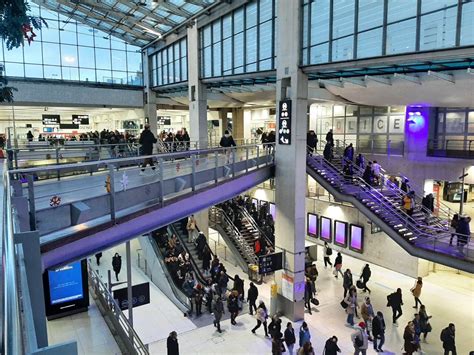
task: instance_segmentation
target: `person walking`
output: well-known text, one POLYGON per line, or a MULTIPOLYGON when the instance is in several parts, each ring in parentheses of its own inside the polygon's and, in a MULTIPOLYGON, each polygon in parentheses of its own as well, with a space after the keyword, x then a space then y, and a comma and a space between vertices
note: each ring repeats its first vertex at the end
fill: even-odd
POLYGON ((369 280, 371 276, 371 272, 369 264, 366 264, 362 271, 361 276, 361 280, 364 286, 362 292, 369 292, 370 295, 371 291, 367 286, 367 283, 369 280))
POLYGON ((100 260, 102 256, 102 252, 97 253, 95 254, 96 262, 99 267, 100 264, 100 260))
POLYGON ((217 295, 215 303, 213 308, 214 318, 214 327, 216 327, 218 332, 222 334, 222 331, 220 325, 220 321, 222 317, 223 314, 225 314, 224 306, 220 295, 217 295))
POLYGON ((238 300, 244 301, 244 280, 243 280, 237 275, 235 275, 234 278, 233 290, 237 291, 238 295, 238 300))
POLYGON ((232 325, 237 325, 236 318, 238 315, 239 310, 238 301, 238 292, 234 289, 229 296, 227 301, 228 303, 228 310, 231 316, 230 320, 232 325))
POLYGON ((344 295, 343 297, 345 298, 351 287, 352 285, 353 287, 353 278, 350 269, 346 269, 346 270, 343 275, 343 281, 344 295))
POLYGON ((432 331, 432 327, 429 321, 432 317, 433 316, 428 316, 425 305, 421 305, 420 308, 419 312, 420 320, 421 333, 423 334, 423 342, 427 342, 426 340, 428 333, 432 331))
POLYGON ((397 291, 387 296, 387 302, 388 300, 387 306, 391 306, 392 310, 393 325, 398 326, 397 319, 401 317, 402 313, 402 309, 401 307, 403 304, 402 295, 402 291, 399 287, 397 291))
POLYGON ((468 242, 471 234, 470 229, 470 227, 471 217, 470 217, 466 215, 462 215, 464 216, 460 216, 456 230, 457 236, 457 244, 459 252, 463 254, 463 250, 465 246, 468 242))
POLYGON ((194 215, 192 215, 188 217, 188 221, 187 222, 186 227, 188 234, 188 243, 190 243, 194 242, 196 230, 196 221, 194 217, 194 215))
POLYGON ((314 350, 312 346, 311 342, 308 341, 299 349, 297 354, 300 355, 315 355, 314 350))
POLYGON ((255 316, 257 321, 257 325, 250 331, 255 335, 255 331, 263 324, 264 329, 265 333, 265 336, 268 337, 268 330, 267 323, 268 313, 265 305, 263 301, 259 301, 259 306, 257 307, 256 314, 255 316))
POLYGON ((315 134, 314 130, 310 130, 307 134, 307 150, 309 155, 312 155, 313 153, 316 149, 318 141, 317 135, 315 134))
POLYGON ((454 238, 456 234, 457 229, 459 220, 459 214, 455 213, 457 214, 454 214, 451 220, 450 226, 452 229, 452 231, 449 244, 451 247, 454 238))
POLYGON ((311 337, 308 326, 306 322, 303 322, 300 328, 299 333, 299 344, 300 348, 304 346, 306 343, 310 343, 311 337))
POLYGON ((332 145, 330 146, 334 146, 333 129, 330 129, 327 133, 325 139, 326 137, 326 143, 332 145))
POLYGON ((308 310, 308 312, 310 315, 312 314, 311 309, 312 290, 311 280, 308 278, 307 277, 305 283, 305 287, 304 296, 305 306, 308 310))
POLYGON ((282 355, 283 351, 283 345, 282 341, 281 336, 275 334, 272 338, 272 355, 282 355))
POLYGON ((452 322, 447 327, 443 329, 440 335, 440 339, 443 343, 444 355, 449 355, 450 351, 453 355, 457 355, 457 353, 455 343, 455 326, 452 322))
POLYGON ((354 348, 354 355, 363 354, 361 355, 366 355, 368 347, 368 337, 366 333, 365 332, 366 325, 364 322, 360 322, 356 328, 356 332, 352 333, 351 338, 354 348))
POLYGON ((373 319, 372 322, 372 326, 373 342, 374 350, 378 352, 383 352, 382 348, 385 342, 385 330, 386 328, 384 318, 382 312, 378 311, 376 315, 373 319))
POLYGON ((418 302, 421 306, 422 304, 422 303, 419 298, 420 297, 423 284, 422 279, 421 277, 418 277, 412 289, 410 290, 411 292, 414 297, 415 302, 415 306, 412 307, 418 309, 418 302))
POLYGON ((167 339, 167 354, 170 355, 179 355, 179 346, 178 342, 177 335, 176 331, 172 331, 167 339))
POLYGON ((210 264, 212 257, 210 249, 208 245, 206 245, 202 253, 202 267, 204 275, 205 276, 209 274, 210 266, 210 264))
POLYGON ((339 348, 337 343, 338 339, 336 336, 333 336, 327 340, 325 344, 324 351, 323 355, 337 355, 338 352, 341 352, 341 349, 339 348))
POLYGON ((258 289, 254 284, 253 282, 250 282, 250 285, 247 294, 247 301, 249 305, 249 311, 250 315, 253 315, 253 311, 255 311, 255 313, 257 309, 256 305, 256 301, 258 297, 258 289))
POLYGON ((365 167, 365 159, 363 155, 359 153, 357 157, 356 156, 356 160, 355 162, 357 166, 361 169, 364 169, 365 167))
POLYGON ((284 334, 284 340, 286 344, 288 351, 289 355, 293 355, 294 345, 296 342, 296 340, 294 330, 291 322, 288 322, 284 334))
POLYGON ((404 341, 404 355, 411 355, 418 350, 418 348, 415 337, 415 332, 414 325, 412 321, 410 321, 405 328, 404 331, 403 337, 404 341))
MULTIPOLYGON (((150 125, 146 124, 143 131, 142 130, 139 140, 140 145, 141 143, 141 154, 144 156, 149 156, 153 154, 153 146, 157 141, 154 135, 150 129, 150 125)), ((154 172, 155 168, 153 158, 145 158, 141 170, 140 175, 144 174, 146 166, 149 164, 154 172)))
POLYGON ((345 149, 343 155, 346 161, 347 160, 348 162, 352 162, 354 158, 354 150, 353 145, 351 142, 345 149))
POLYGON ((356 310, 358 306, 357 299, 356 290, 352 288, 344 299, 344 302, 348 305, 345 309, 347 316, 346 321, 347 325, 354 326, 354 315, 356 314, 356 310))
POLYGON ((334 263, 335 269, 334 268, 334 273, 336 280, 338 277, 338 273, 341 274, 342 277, 344 277, 344 276, 341 270, 342 266, 342 256, 340 252, 338 252, 334 263))
POLYGON ((236 144, 233 138, 230 134, 228 130, 226 130, 220 141, 220 145, 222 148, 226 148, 225 151, 226 159, 226 163, 228 163, 230 162, 230 158, 229 158, 231 153, 231 149, 228 148, 234 147, 237 145, 236 144))
POLYGON ((118 276, 121 270, 122 263, 121 256, 117 253, 116 252, 112 259, 112 267, 114 272, 116 276, 116 281, 120 281, 119 280, 118 276))
POLYGON ((326 161, 331 162, 333 155, 333 145, 329 144, 331 143, 326 143, 325 147, 323 151, 323 156, 326 161))
POLYGON ((332 255, 332 249, 326 241, 324 244, 324 262, 325 268, 326 268, 328 264, 332 267, 333 264, 332 264, 330 260, 330 256, 332 255))
POLYGON ((368 337, 372 341, 370 330, 372 327, 372 321, 375 316, 373 307, 371 303, 371 301, 369 297, 365 297, 365 299, 361 306, 361 316, 364 321, 366 325, 366 329, 368 337))
POLYGON ((32 142, 34 138, 34 136, 32 132, 31 131, 30 129, 27 133, 27 140, 28 142, 32 142))

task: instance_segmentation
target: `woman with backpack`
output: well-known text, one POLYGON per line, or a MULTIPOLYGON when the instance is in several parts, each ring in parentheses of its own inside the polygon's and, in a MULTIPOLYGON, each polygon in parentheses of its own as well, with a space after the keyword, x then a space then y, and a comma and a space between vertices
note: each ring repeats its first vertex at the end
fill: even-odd
POLYGON ((332 267, 333 264, 332 264, 330 260, 330 256, 332 255, 332 250, 330 246, 329 246, 327 242, 325 242, 324 245, 324 263, 326 268, 328 264, 332 267))
POLYGON ((257 308, 255 318, 256 316, 257 321, 257 325, 251 330, 254 335, 255 331, 263 324, 264 329, 265 333, 265 336, 268 337, 268 330, 267 323, 268 313, 265 305, 263 301, 259 300, 259 305, 257 308))

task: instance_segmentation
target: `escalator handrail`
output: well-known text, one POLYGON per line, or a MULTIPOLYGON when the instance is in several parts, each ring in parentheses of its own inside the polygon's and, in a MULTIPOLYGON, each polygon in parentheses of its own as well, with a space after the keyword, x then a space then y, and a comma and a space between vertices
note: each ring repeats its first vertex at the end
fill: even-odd
POLYGON ((165 271, 164 275, 169 283, 174 295, 189 312, 191 308, 188 297, 184 294, 183 290, 176 285, 175 281, 171 275, 170 276, 169 270, 164 260, 165 257, 162 252, 160 248, 159 248, 155 239, 151 234, 149 237, 150 242, 160 264, 165 271))
POLYGON ((218 213, 225 222, 231 229, 233 234, 231 237, 236 241, 241 248, 241 250, 245 253, 244 257, 256 263, 257 263, 258 259, 253 249, 249 246, 247 242, 243 237, 240 232, 233 223, 222 208, 215 206, 211 207, 211 214, 213 210, 215 215, 218 213))

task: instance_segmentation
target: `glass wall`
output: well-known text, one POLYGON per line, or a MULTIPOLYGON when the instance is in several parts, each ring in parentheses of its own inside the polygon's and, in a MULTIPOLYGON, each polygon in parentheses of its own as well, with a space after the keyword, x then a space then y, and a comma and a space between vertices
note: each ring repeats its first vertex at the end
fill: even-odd
POLYGON ((205 78, 260 71, 271 70, 275 68, 275 0, 258 0, 250 2, 244 6, 211 23, 200 29, 200 76, 205 78))
POLYGON ((151 56, 152 76, 152 86, 158 86, 182 82, 187 80, 188 73, 187 60, 187 38, 184 38, 162 49, 151 56))
POLYGON ((339 145, 342 146, 352 143, 358 152, 387 154, 386 153, 402 155, 403 151, 405 116, 405 107, 396 106, 388 107, 355 106, 351 105, 346 106, 342 105, 312 105, 310 112, 310 127, 315 130, 320 143, 325 141, 326 133, 333 128, 334 140, 339 140, 339 145))
POLYGON ((5 75, 12 77, 52 79, 114 84, 143 85, 141 53, 139 47, 133 46, 98 30, 91 28, 59 14, 30 3, 32 15, 41 16, 46 20, 48 27, 36 32, 36 36, 31 44, 26 43, 21 47, 9 51, 3 42, 1 47, 0 62, 5 66, 5 75))
POLYGON ((474 151, 474 108, 438 108, 435 131, 433 139, 434 139, 434 146, 440 149, 443 148, 447 150, 467 150, 474 151))
POLYGON ((303 0, 303 10, 302 65, 316 64, 371 57, 470 45, 474 44, 473 18, 474 14, 474 2, 467 0, 316 0, 303 0))

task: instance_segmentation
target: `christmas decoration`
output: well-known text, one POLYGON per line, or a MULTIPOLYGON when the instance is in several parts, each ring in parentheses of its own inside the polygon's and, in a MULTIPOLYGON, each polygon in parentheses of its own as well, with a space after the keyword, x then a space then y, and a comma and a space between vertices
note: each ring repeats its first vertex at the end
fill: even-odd
POLYGON ((22 30, 24 38, 25 39, 27 40, 29 45, 30 45, 36 35, 33 30, 31 26, 28 24, 23 24, 22 26, 22 30), (27 34, 31 31, 31 35, 27 34))
POLYGON ((120 181, 122 187, 122 191, 126 191, 128 186, 129 181, 128 176, 125 171, 124 173, 123 171, 122 179, 120 181))
POLYGON ((53 196, 50 200, 50 206, 53 207, 57 207, 59 206, 61 202, 61 198, 58 196, 57 195, 53 196))

